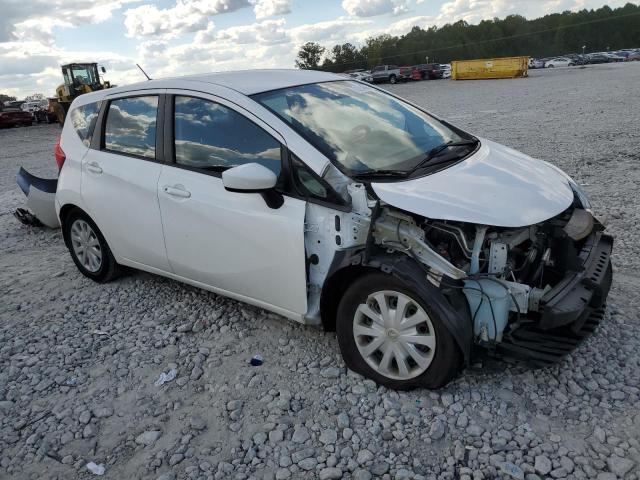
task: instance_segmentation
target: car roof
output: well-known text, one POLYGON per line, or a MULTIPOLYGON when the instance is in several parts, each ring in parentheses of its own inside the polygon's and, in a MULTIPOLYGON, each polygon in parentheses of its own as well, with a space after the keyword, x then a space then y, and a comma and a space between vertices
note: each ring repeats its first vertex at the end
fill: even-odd
POLYGON ((283 88, 320 82, 345 80, 345 77, 336 74, 311 70, 291 69, 255 69, 238 71, 220 72, 153 80, 106 90, 107 94, 124 92, 144 88, 180 88, 180 82, 193 82, 206 83, 226 87, 237 91, 245 95, 251 95, 283 88))

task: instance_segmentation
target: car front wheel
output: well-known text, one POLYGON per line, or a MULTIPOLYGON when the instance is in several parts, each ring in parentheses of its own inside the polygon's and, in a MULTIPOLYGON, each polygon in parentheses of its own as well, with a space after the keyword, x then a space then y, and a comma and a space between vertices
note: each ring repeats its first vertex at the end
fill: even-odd
POLYGON ((389 82, 392 84, 396 84, 397 83, 397 79, 395 75, 391 75, 389 78, 389 82))
POLYGON ((119 267, 105 239, 95 224, 87 215, 80 211, 73 211, 64 223, 64 234, 72 259, 82 274, 99 283, 105 283, 117 277, 119 273, 119 267))
POLYGON ((352 370, 374 380, 378 383, 393 389, 407 389, 417 387, 438 388, 449 382, 458 372, 462 357, 454 339, 440 319, 437 309, 431 308, 426 300, 393 276, 380 273, 373 273, 361 277, 348 288, 339 304, 337 315, 337 332, 340 349, 346 364, 352 370))

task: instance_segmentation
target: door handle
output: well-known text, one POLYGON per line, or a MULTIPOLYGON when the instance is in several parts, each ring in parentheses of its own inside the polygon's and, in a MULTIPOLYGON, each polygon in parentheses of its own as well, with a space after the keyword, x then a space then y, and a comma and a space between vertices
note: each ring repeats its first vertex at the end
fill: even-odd
POLYGON ((164 186, 163 191, 167 194, 171 196, 182 198, 190 198, 192 193, 188 191, 183 188, 180 188, 176 186, 164 186))
POLYGON ((96 174, 100 174, 104 172, 97 162, 92 162, 87 164, 87 170, 91 172, 96 174))

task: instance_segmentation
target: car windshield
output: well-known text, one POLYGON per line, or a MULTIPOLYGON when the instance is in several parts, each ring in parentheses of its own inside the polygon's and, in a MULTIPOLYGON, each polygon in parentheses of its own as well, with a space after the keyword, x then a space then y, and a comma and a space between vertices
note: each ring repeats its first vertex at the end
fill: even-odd
POLYGON ((349 174, 358 174, 381 171, 410 172, 425 159, 429 152, 443 144, 459 142, 463 140, 457 133, 439 121, 418 109, 375 88, 354 81, 336 81, 298 86, 252 95, 254 99, 280 117, 338 166, 349 174))

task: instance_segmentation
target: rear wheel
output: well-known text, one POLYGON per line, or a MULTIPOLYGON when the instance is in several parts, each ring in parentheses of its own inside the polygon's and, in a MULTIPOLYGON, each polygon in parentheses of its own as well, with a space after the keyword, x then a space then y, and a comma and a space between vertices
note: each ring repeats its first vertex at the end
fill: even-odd
POLYGON ((389 78, 389 82, 392 84, 396 84, 397 83, 397 79, 395 75, 391 75, 389 78))
POLYGON ((342 355, 349 368, 389 388, 406 389, 417 387, 438 388, 449 382, 458 371, 462 358, 454 339, 440 319, 437 310, 430 307, 428 302, 393 276, 374 272, 360 278, 348 288, 339 304, 337 315, 337 334, 342 355))
POLYGON ((117 263, 103 236, 95 224, 87 215, 80 211, 73 211, 64 222, 65 237, 72 259, 82 274, 95 281, 101 283, 107 282, 117 277, 120 271, 117 263))

